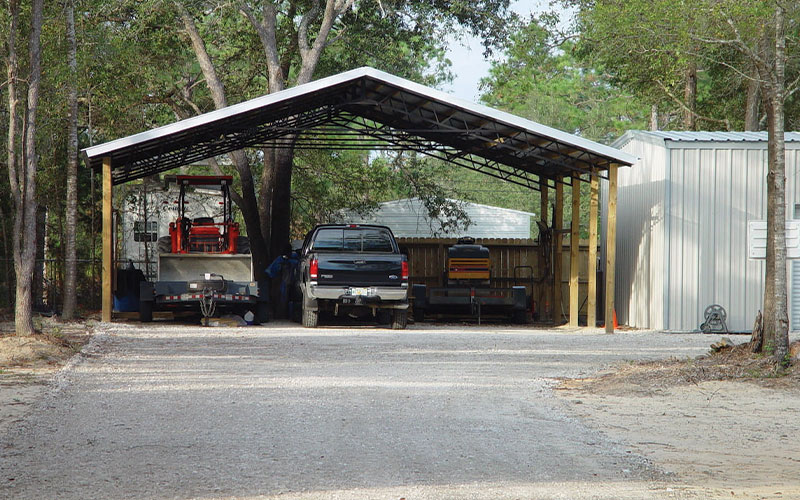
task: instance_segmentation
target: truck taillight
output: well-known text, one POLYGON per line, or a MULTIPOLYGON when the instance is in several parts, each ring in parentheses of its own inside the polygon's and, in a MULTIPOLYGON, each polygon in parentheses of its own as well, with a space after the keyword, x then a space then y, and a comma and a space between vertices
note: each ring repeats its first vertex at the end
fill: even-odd
POLYGON ((402 264, 401 272, 401 276, 403 281, 408 281, 409 277, 409 265, 407 261, 403 261, 402 264))
POLYGON ((311 279, 316 280, 318 277, 318 269, 319 265, 318 260, 317 258, 311 260, 309 267, 309 274, 311 279))

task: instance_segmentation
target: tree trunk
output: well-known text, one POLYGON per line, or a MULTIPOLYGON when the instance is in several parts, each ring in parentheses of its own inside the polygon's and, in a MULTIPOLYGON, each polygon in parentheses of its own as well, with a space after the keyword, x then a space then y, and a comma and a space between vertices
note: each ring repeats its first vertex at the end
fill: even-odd
POLYGON ((77 49, 75 30, 73 0, 67 1, 66 14, 68 48, 69 84, 68 106, 69 110, 68 119, 66 190, 65 233, 65 269, 63 295, 64 293, 62 316, 63 320, 72 320, 75 315, 76 304, 77 254, 76 250, 77 210, 78 143, 77 128, 78 116, 77 63, 76 59, 77 49))
POLYGON ((272 162, 269 166, 272 189, 271 193, 270 234, 270 260, 283 254, 286 245, 290 243, 291 209, 291 183, 294 152, 290 149, 275 149, 272 162))
POLYGON ((691 62, 686 70, 684 98, 686 106, 684 113, 684 129, 691 131, 696 130, 697 123, 696 122, 697 86, 697 66, 695 62, 691 62))
POLYGON ((767 68, 761 71, 762 91, 767 104, 768 124, 767 224, 767 241, 763 325, 763 350, 772 351, 776 362, 784 362, 788 352, 788 311, 785 224, 786 217, 785 196, 785 140, 784 135, 785 63, 786 59, 785 44, 785 12, 778 4, 775 9, 775 43, 774 66, 770 72, 767 68))
POLYGON ((0 231, 2 231, 3 253, 3 285, 5 293, 4 296, 4 302, 6 307, 10 307, 12 302, 11 288, 12 280, 12 272, 9 263, 10 256, 8 246, 8 237, 6 225, 6 217, 1 204, 0 205, 0 231))
MULTIPOLYGON (((36 182, 37 160, 35 144, 36 130, 36 122, 41 76, 41 47, 40 42, 43 13, 43 0, 33 0, 31 19, 31 30, 29 44, 30 74, 28 81, 27 110, 25 121, 24 152, 24 163, 19 166, 19 179, 12 184, 17 185, 14 241, 16 284, 15 329, 17 335, 26 336, 35 333, 32 318, 32 286, 36 247, 36 182)), ((18 6, 12 1, 12 18, 18 15, 18 6)), ((15 113, 10 113, 10 120, 15 120, 15 113)), ((14 139, 10 132, 10 142, 14 139)), ((11 36, 15 37, 16 33, 12 32, 11 36)))
POLYGON ((658 108, 657 104, 651 104, 651 110, 649 124, 649 130, 654 131, 659 131, 659 122, 658 124, 659 117, 658 108))
POLYGON ((745 108, 744 131, 759 131, 759 107, 760 99, 759 84, 758 80, 755 78, 747 81, 746 104, 745 108))

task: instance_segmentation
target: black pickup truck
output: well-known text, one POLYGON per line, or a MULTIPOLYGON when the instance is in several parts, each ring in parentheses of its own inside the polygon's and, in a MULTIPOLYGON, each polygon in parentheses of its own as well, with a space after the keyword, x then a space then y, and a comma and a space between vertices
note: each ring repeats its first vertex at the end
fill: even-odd
POLYGON ((402 329, 406 327, 408 304, 408 286, 409 270, 406 256, 401 254, 391 230, 386 226, 346 224, 326 224, 315 227, 306 237, 302 247, 294 281, 294 300, 299 306, 303 327, 317 327, 319 311, 328 311, 338 315, 358 315, 371 314, 383 323, 390 323, 393 329, 402 329))

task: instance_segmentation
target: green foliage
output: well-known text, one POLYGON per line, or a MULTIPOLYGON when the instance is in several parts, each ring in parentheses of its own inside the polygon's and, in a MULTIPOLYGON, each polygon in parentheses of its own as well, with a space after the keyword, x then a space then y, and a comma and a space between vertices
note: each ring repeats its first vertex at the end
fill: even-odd
MULTIPOLYGON (((775 38, 770 34, 774 4, 769 2, 728 0, 704 0, 691 2, 670 0, 567 0, 563 2, 578 11, 572 34, 578 38, 578 52, 582 60, 591 65, 606 68, 614 83, 644 102, 657 105, 664 120, 661 128, 682 128, 682 123, 677 118, 685 111, 684 93, 687 71, 691 64, 697 67, 697 111, 700 129, 743 128, 747 85, 751 79, 758 78, 751 58, 730 42, 739 38, 755 52, 768 48, 773 42, 761 43, 775 38)), ((792 82, 800 72, 796 51, 800 18, 797 7, 789 4, 789 54, 795 53, 787 65, 787 81, 792 82)), ((796 123, 799 104, 791 89, 787 94, 787 123, 796 123)))
POLYGON ((602 67, 590 67, 576 57, 576 45, 568 41, 556 49, 552 48, 553 38, 540 19, 532 19, 530 23, 511 36, 507 45, 504 60, 494 64, 490 71, 490 76, 482 81, 483 94, 482 99, 485 103, 558 129, 609 144, 626 130, 645 127, 648 111, 646 106, 612 83, 602 67))

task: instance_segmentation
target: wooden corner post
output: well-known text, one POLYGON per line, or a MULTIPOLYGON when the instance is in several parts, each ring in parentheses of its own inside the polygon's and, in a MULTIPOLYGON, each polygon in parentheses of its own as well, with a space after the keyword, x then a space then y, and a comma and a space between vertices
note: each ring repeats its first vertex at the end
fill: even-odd
POLYGON ((563 178, 556 178, 555 187, 555 204, 553 216, 553 246, 554 244, 553 259, 553 321, 555 325, 561 324, 563 316, 562 313, 562 269, 563 265, 562 258, 563 237, 562 239, 563 221, 563 207, 564 203, 563 182, 563 178))
POLYGON ((590 183, 590 203, 589 226, 588 271, 587 312, 587 326, 591 328, 596 327, 597 291, 597 254, 598 232, 599 185, 599 178, 596 170, 593 170, 590 183))
POLYGON ((605 304, 605 327, 606 333, 614 333, 614 316, 615 306, 614 302, 615 288, 616 233, 617 215, 617 172, 618 166, 615 164, 610 164, 608 172, 608 213, 606 237, 606 264, 605 273, 606 277, 605 304))
POLYGON ((102 208, 102 286, 101 290, 102 298, 102 322, 110 322, 112 318, 112 283, 113 261, 113 232, 112 209, 112 171, 111 158, 103 157, 102 190, 103 197, 102 208))
POLYGON ((580 209, 580 177, 576 175, 571 178, 571 193, 572 199, 571 212, 570 251, 570 269, 569 292, 569 325, 576 328, 579 324, 579 267, 580 209))
MULTIPOLYGON (((549 287, 546 279, 541 282, 539 289, 540 293, 539 298, 539 317, 542 319, 548 318, 550 313, 551 296, 549 287)), ((549 227, 548 220, 548 211, 549 207, 548 198, 548 181, 540 179, 540 221, 545 227, 549 227)), ((547 276, 552 268, 546 259, 544 249, 540 248, 539 257, 539 265, 541 270, 542 276, 547 276)), ((543 239, 540 235, 539 242, 540 247, 543 243, 543 239)))

